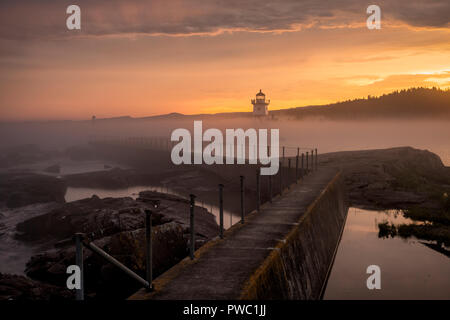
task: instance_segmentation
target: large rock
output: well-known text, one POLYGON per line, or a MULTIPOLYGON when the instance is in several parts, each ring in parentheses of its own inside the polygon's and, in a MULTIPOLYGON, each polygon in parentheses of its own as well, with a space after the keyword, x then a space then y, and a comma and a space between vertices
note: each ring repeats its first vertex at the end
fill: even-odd
MULTIPOLYGON (((88 234, 94 239, 99 238, 123 231, 138 229, 144 227, 144 217, 142 210, 151 206, 128 197, 122 198, 107 198, 101 199, 96 196, 92 197, 64 204, 48 213, 29 219, 17 225, 17 238, 26 241, 37 241, 41 242, 46 241, 53 242, 71 238, 75 233, 79 232, 88 234)), ((169 221, 160 214, 156 212, 153 216, 153 224, 159 224, 169 221)))
POLYGON ((48 300, 71 299, 74 297, 74 293, 64 288, 51 285, 32 280, 24 276, 5 274, 0 273, 0 300, 48 300))
MULTIPOLYGON (((189 232, 190 224, 190 203, 189 201, 170 194, 163 194, 151 191, 141 191, 137 200, 137 201, 145 203, 152 203, 150 204, 158 203, 158 208, 165 218, 178 223, 183 226, 186 232, 189 232)), ((214 216, 204 208, 196 206, 195 208, 194 221, 194 225, 196 236, 202 238, 200 239, 208 240, 218 235, 219 229, 214 216)))
MULTIPOLYGON (((17 238, 28 241, 38 242, 47 246, 54 245, 56 248, 32 257, 27 264, 26 273, 30 278, 58 286, 64 286, 67 278, 66 267, 75 263, 75 255, 72 237, 75 232, 83 232, 89 240, 120 261, 129 268, 144 277, 145 273, 145 242, 144 216, 142 212, 146 209, 152 210, 153 240, 153 268, 154 276, 161 274, 187 256, 189 245, 189 201, 175 196, 148 191, 141 193, 137 201, 130 198, 110 198, 100 199, 96 196, 62 205, 46 214, 29 219, 17 225, 17 238)), ((140 285, 100 257, 85 248, 85 273, 87 295, 94 297, 125 298, 138 289, 140 285)), ((195 207, 196 243, 197 248, 219 233, 214 216, 201 207, 195 207)))
MULTIPOLYGON (((85 279, 85 290, 87 295, 96 298, 125 298, 140 288, 140 284, 106 261, 89 250, 85 249, 84 265, 85 279)), ((145 229, 136 229, 138 230, 120 232, 94 241, 95 244, 129 268, 141 276, 145 277, 146 264, 145 247, 145 229)), ((171 222, 154 227, 152 235, 153 261, 153 272, 155 277, 162 273, 177 263, 187 255, 187 244, 183 228, 177 223, 171 222)), ((70 265, 75 263, 75 257, 74 246, 52 252, 33 256, 27 264, 26 273, 28 277, 57 286, 64 286, 67 278, 66 268, 70 265)))
POLYGON ((387 149, 340 152, 319 155, 320 165, 335 166, 340 168, 344 171, 346 185, 348 189, 349 198, 353 205, 376 209, 385 208, 396 208, 401 209, 416 205, 429 208, 436 208, 440 207, 437 195, 450 189, 450 171, 443 164, 438 156, 426 150, 419 150, 409 147, 387 149))
POLYGON ((64 203, 67 186, 63 180, 49 176, 30 173, 10 173, 6 174, 0 174, 0 202, 10 208, 15 208, 37 203, 54 202, 64 203))

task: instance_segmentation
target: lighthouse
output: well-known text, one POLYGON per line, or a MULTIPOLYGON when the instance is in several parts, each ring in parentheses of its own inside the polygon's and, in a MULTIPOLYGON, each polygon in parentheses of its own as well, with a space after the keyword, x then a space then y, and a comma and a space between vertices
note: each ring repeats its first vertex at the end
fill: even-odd
POLYGON ((253 115, 256 116, 267 116, 268 114, 268 106, 270 102, 270 100, 266 100, 265 95, 260 89, 259 93, 256 94, 256 99, 252 99, 251 102, 253 106, 253 115))

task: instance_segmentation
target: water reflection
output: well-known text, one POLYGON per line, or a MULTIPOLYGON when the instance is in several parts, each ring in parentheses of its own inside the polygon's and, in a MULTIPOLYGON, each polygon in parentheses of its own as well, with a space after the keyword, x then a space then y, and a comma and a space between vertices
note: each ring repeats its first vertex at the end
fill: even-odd
POLYGON ((342 238, 330 276, 324 297, 324 299, 450 299, 450 260, 444 255, 431 249, 424 242, 413 237, 408 239, 394 238, 379 238, 378 223, 385 221, 395 224, 407 224, 414 223, 411 219, 405 218, 399 211, 373 211, 350 207, 342 238), (366 286, 367 275, 366 268, 370 265, 378 265, 381 269, 381 290, 369 290, 366 286))

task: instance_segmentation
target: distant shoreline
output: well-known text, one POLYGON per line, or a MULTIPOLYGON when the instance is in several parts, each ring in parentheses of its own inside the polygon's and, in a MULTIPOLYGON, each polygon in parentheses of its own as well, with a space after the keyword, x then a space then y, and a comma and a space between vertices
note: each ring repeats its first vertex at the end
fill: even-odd
MULTIPOLYGON (((269 110, 269 116, 262 118, 269 120, 303 120, 307 119, 330 120, 337 120, 341 121, 352 120, 362 121, 379 119, 410 120, 416 119, 429 120, 437 119, 450 121, 450 89, 444 90, 436 88, 411 88, 406 90, 396 91, 376 97, 369 96, 366 98, 343 101, 324 105, 316 105, 273 110, 269 110)), ((219 118, 223 119, 234 118, 255 118, 250 110, 249 112, 226 112, 209 114, 205 113, 195 114, 184 114, 175 112, 171 113, 144 117, 121 116, 105 118, 69 120, 60 119, 48 120, 22 120, 0 121, 0 124, 46 123, 84 122, 131 121, 174 120, 219 118)))

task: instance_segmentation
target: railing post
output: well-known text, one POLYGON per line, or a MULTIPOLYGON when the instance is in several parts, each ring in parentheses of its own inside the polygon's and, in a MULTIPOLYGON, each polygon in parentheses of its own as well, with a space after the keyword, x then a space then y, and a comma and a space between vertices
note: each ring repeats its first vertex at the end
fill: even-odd
POLYGON ((296 184, 298 184, 298 175, 299 159, 299 152, 300 152, 299 148, 297 148, 296 163, 296 168, 295 172, 296 180, 295 178, 296 184))
POLYGON ((220 238, 223 238, 224 227, 223 206, 223 189, 224 185, 223 184, 219 184, 219 204, 220 220, 220 229, 219 234, 220 238))
POLYGON ((311 153, 311 171, 315 171, 314 164, 314 151, 312 148, 311 153))
POLYGON ((301 176, 303 179, 304 173, 304 153, 302 153, 301 158, 301 176))
POLYGON ((257 200, 257 211, 260 212, 261 195, 260 188, 260 169, 257 169, 256 172, 256 182, 257 200))
POLYGON ((272 203, 272 197, 273 193, 272 188, 272 175, 269 175, 269 202, 272 203))
POLYGON ((146 208, 145 212, 146 238, 146 279, 149 285, 148 290, 153 290, 152 283, 153 276, 152 263, 152 211, 146 208))
POLYGON ((245 221, 244 215, 245 217, 244 206, 244 179, 245 177, 241 175, 240 178, 240 185, 241 203, 241 221, 242 225, 245 221))
POLYGON ((317 147, 315 150, 315 167, 317 171, 318 168, 318 162, 317 147))
POLYGON ((195 197, 195 195, 191 194, 190 195, 190 243, 190 257, 192 261, 194 259, 195 245, 195 238, 194 219, 195 197))
POLYGON ((84 271, 83 264, 84 266, 83 259, 83 246, 82 241, 83 243, 84 234, 80 233, 76 233, 74 237, 75 238, 76 252, 76 265, 79 267, 80 271, 80 289, 76 289, 76 300, 84 300, 84 271))
POLYGON ((280 160, 279 164, 280 170, 279 168, 280 172, 280 195, 282 195, 283 187, 282 179, 283 181, 282 172, 282 163, 280 160))
POLYGON ((309 152, 306 152, 306 172, 308 175, 309 167, 309 152))
POLYGON ((290 186, 290 179, 289 179, 291 171, 290 172, 291 168, 291 160, 292 159, 288 158, 288 168, 287 183, 287 187, 289 190, 290 186))
POLYGON ((282 154, 283 164, 285 161, 285 146, 283 146, 282 149, 282 154))

